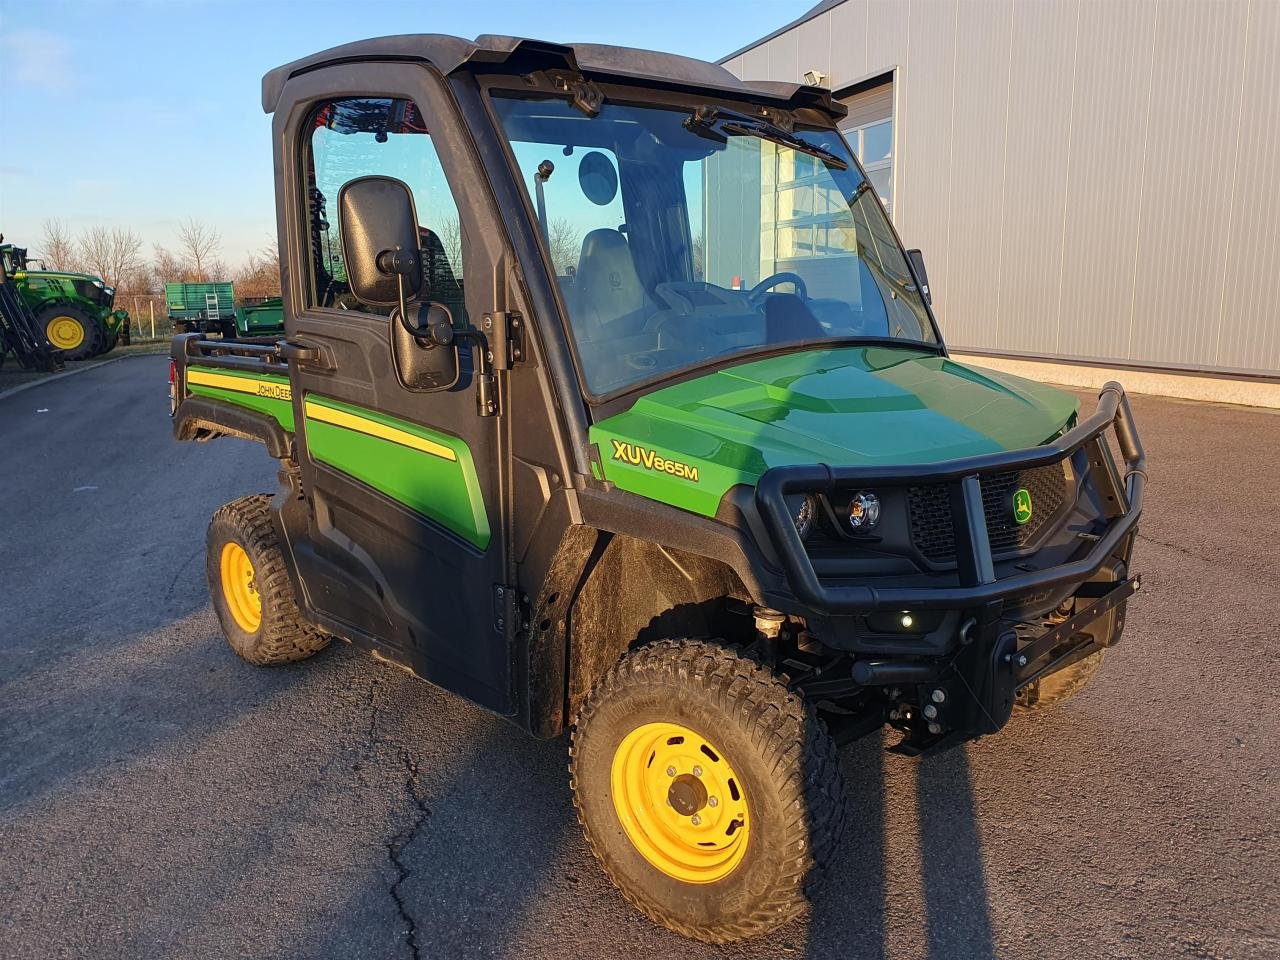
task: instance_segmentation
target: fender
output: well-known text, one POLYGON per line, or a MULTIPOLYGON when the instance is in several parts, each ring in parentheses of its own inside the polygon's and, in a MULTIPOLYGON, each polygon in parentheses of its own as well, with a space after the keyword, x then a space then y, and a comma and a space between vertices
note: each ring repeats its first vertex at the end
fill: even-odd
POLYGON ((173 430, 175 439, 204 441, 220 436, 236 436, 264 443, 270 455, 276 459, 296 459, 293 436, 284 430, 274 418, 217 399, 189 396, 182 401, 175 412, 173 430))

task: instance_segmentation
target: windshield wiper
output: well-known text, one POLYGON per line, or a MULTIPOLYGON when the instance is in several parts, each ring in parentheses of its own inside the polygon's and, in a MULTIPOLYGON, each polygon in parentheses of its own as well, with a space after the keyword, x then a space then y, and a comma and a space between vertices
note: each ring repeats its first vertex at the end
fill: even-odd
POLYGON ((844 159, 820 146, 813 144, 767 120, 708 105, 697 107, 693 113, 682 124, 693 133, 721 143, 728 143, 725 134, 754 136, 817 158, 830 167, 840 170, 847 170, 849 165, 844 159))

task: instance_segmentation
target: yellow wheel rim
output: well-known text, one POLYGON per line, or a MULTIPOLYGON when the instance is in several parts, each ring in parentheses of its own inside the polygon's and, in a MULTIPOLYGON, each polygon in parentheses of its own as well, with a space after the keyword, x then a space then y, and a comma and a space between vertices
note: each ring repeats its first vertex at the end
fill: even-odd
POLYGON ((222 591, 233 618, 238 626, 247 633, 255 633, 261 624, 261 599, 257 588, 254 569, 249 556, 240 544, 228 541, 223 547, 220 558, 220 568, 222 591))
POLYGON ((711 883, 724 879, 739 865, 747 850, 750 825, 745 787, 723 753, 702 735, 680 724, 660 722, 644 724, 629 733, 615 751, 611 771, 612 800, 619 820, 629 840, 650 864, 672 878, 691 883, 711 883))
POLYGON ((60 315, 52 318, 48 323, 46 330, 47 337, 54 347, 65 350, 75 349, 83 343, 85 338, 85 332, 81 323, 73 317, 60 315))

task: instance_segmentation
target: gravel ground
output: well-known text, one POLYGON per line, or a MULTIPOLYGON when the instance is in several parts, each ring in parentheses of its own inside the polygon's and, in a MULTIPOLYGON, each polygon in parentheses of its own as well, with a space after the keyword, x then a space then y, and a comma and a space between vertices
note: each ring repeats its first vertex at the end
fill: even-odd
POLYGON ((273 486, 274 465, 259 447, 236 440, 184 445, 169 440, 164 358, 130 358, 0 400, 5 497, 0 512, 0 958, 778 957, 889 958, 1275 957, 1280 954, 1277 656, 1280 415, 1245 409, 1138 397, 1134 402, 1153 474, 1137 559, 1145 589, 1131 604, 1128 631, 1092 687, 1059 711, 1015 718, 999 735, 923 762, 885 754, 877 738, 844 752, 855 812, 840 864, 810 916, 766 940, 720 951, 680 941, 633 912, 607 883, 588 852, 571 811, 564 742, 539 742, 472 706, 338 643, 310 663, 262 671, 238 661, 222 641, 203 584, 203 528, 224 501, 273 486))

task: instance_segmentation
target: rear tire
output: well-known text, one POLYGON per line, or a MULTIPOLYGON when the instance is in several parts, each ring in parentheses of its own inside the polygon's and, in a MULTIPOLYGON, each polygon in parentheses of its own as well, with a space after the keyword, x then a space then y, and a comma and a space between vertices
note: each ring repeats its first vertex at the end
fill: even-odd
POLYGON ((54 348, 62 351, 65 360, 78 360, 90 358, 101 350, 105 337, 105 331, 101 324, 89 313, 77 306, 65 303, 53 303, 43 308, 35 315, 40 327, 54 348))
POLYGON ((814 710, 770 671, 729 648, 693 640, 664 640, 639 648, 620 660, 602 679, 577 716, 571 742, 571 782, 579 818, 591 848, 609 878, 632 904, 658 923, 682 935, 711 943, 725 943, 762 935, 801 914, 807 908, 809 890, 836 850, 844 826, 846 805, 835 745, 814 710))
POLYGON ((271 517, 269 493, 239 499, 220 508, 212 517, 207 534, 207 574, 211 598, 227 641, 238 656, 255 665, 276 665, 304 660, 326 647, 332 638, 307 621, 300 612, 271 517))

